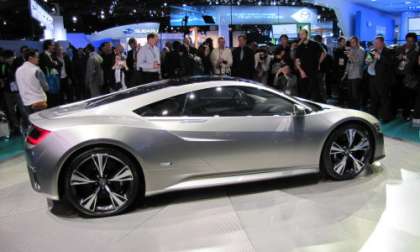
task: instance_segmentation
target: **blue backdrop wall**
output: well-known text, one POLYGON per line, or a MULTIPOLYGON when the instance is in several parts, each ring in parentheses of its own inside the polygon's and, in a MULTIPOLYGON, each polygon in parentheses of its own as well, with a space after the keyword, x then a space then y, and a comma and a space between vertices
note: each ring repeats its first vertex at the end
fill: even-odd
POLYGON ((398 15, 394 16, 394 15, 369 8, 352 2, 348 0, 318 0, 316 2, 327 7, 334 8, 338 17, 340 26, 343 30, 345 36, 357 35, 363 40, 369 41, 374 39, 377 30, 379 31, 383 31, 385 26, 386 35, 386 39, 390 41, 394 40, 394 25, 399 23, 400 20, 398 15))
POLYGON ((380 34, 384 36, 387 43, 393 43, 395 38, 394 33, 395 35, 395 20, 385 15, 369 9, 358 10, 355 17, 355 29, 354 34, 359 37, 363 41, 368 41, 372 40, 375 36, 380 34))
MULTIPOLYGON (((409 32, 408 29, 408 22, 409 18, 418 17, 420 17, 420 12, 403 12, 401 15, 400 33, 400 40, 403 41, 405 40, 405 34, 409 32)), ((420 36, 420 34, 416 34, 419 36, 420 36)))

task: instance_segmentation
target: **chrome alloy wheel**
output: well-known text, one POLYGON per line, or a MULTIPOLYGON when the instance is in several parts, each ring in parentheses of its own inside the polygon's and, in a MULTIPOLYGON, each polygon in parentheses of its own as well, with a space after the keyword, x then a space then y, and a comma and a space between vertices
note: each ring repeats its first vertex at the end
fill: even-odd
POLYGON ((83 209, 93 213, 103 213, 116 212, 127 204, 129 197, 134 185, 133 181, 134 179, 133 172, 127 164, 117 157, 108 153, 94 153, 81 161, 78 165, 72 172, 70 176, 70 186, 73 197, 79 205, 83 209))
POLYGON ((371 149, 371 145, 368 133, 354 128, 346 128, 342 133, 338 135, 332 143, 330 148, 329 155, 330 160, 332 164, 332 169, 334 173, 339 176, 344 176, 356 174, 360 173, 362 169, 364 169, 369 162, 369 158, 371 149))

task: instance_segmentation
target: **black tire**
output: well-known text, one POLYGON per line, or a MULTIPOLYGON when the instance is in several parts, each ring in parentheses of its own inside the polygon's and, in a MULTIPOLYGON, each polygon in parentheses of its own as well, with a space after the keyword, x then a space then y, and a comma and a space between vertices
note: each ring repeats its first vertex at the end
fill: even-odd
POLYGON ((352 123, 350 124, 346 124, 334 130, 327 140, 322 151, 321 162, 321 169, 323 173, 334 180, 346 180, 355 178, 370 165, 372 159, 374 148, 375 148, 373 138, 370 131, 365 127, 358 124, 352 123), (351 136, 353 132, 355 132, 353 139, 353 141, 351 136))
POLYGON ((140 176, 141 173, 139 165, 121 151, 110 148, 96 147, 81 153, 74 158, 66 171, 64 179, 65 187, 65 199, 82 215, 88 217, 103 217, 121 214, 131 207, 138 198, 144 196, 144 183, 140 176))

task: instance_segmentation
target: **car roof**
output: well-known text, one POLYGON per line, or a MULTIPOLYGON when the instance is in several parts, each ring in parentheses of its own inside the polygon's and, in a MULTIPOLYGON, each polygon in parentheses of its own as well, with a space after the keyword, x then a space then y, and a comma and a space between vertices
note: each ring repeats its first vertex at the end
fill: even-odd
POLYGON ((237 81, 250 83, 259 84, 259 83, 249 80, 227 76, 215 76, 202 75, 198 76, 186 77, 183 78, 169 79, 158 81, 124 90, 116 92, 106 95, 91 99, 87 103, 86 108, 93 108, 110 103, 122 100, 144 94, 163 89, 176 86, 180 86, 199 83, 207 82, 230 81, 237 81))

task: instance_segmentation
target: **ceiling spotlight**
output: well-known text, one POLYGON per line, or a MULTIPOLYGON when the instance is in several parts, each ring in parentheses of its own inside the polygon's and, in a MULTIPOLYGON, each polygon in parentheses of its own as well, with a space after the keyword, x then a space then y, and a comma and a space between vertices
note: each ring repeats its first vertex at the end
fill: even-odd
POLYGON ((73 16, 72 19, 73 23, 76 23, 78 20, 79 19, 75 16, 73 16))
POLYGON ((167 7, 167 2, 164 2, 163 6, 166 7, 167 7))
POLYGON ((259 1, 258 4, 260 7, 262 5, 262 1, 259 1))
POLYGON ((4 27, 5 26, 7 25, 7 21, 5 19, 3 22, 4 27))
POLYGON ((188 5, 184 3, 183 2, 182 6, 185 7, 188 5))

